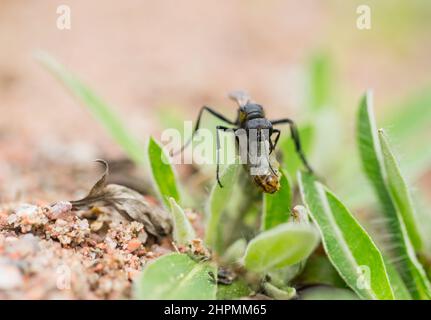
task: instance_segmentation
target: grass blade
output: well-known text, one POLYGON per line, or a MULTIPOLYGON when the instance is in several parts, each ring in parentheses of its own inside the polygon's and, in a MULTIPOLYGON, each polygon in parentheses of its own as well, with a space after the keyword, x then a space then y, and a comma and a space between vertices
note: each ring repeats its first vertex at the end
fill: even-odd
POLYGON ((290 215, 290 210, 292 203, 292 194, 291 185, 288 177, 286 171, 282 169, 281 171, 280 184, 280 190, 273 194, 263 193, 263 210, 261 226, 262 231, 270 229, 280 224, 287 222, 290 215))
POLYGON ((244 257, 244 264, 247 269, 256 272, 264 272, 289 266, 300 262, 308 257, 314 250, 319 242, 319 238, 318 234, 313 226, 305 224, 285 223, 262 233, 249 242, 244 257))
POLYGON ((330 260, 346 283, 363 299, 394 299, 394 295, 391 287, 389 281, 382 255, 369 236, 347 209, 331 192, 326 189, 310 175, 306 173, 299 173, 298 178, 300 185, 302 199, 309 211, 313 219, 318 226, 322 237, 325 250, 330 260), (361 275, 361 270, 370 270, 370 276, 368 283, 360 283, 361 275))
MULTIPOLYGON (((397 206, 392 197, 388 185, 388 178, 385 169, 385 164, 372 109, 372 100, 371 93, 368 93, 362 100, 359 108, 357 132, 359 149, 363 166, 365 173, 373 187, 382 206, 387 222, 388 233, 392 236, 390 240, 390 247, 394 249, 387 253, 397 261, 395 265, 399 273, 415 299, 427 299, 431 298, 431 290, 429 282, 422 267, 417 258, 402 215, 397 210, 397 206)), ((391 165, 392 181, 395 174, 391 165)), ((392 162, 387 157, 386 162, 392 162)), ((387 151, 385 156, 388 157, 387 151)))
POLYGON ((169 160, 162 148, 151 136, 148 145, 148 158, 151 170, 151 173, 158 193, 160 198, 166 207, 166 208, 170 208, 170 204, 169 199, 171 197, 178 203, 180 203, 180 195, 176 180, 174 168, 170 165, 169 160))
POLYGON ((185 254, 172 253, 161 257, 146 266, 141 275, 135 284, 135 296, 137 299, 150 300, 212 300, 216 299, 217 286, 210 277, 209 273, 217 274, 216 268, 207 262, 202 262, 198 263, 185 254))
POLYGON ((121 122, 119 117, 110 106, 109 106, 78 78, 48 54, 41 52, 36 55, 37 60, 49 71, 62 82, 65 87, 85 105, 96 119, 99 120, 112 137, 123 149, 128 156, 137 164, 142 165, 145 160, 145 151, 142 144, 130 134, 126 128, 121 122))
POLYGON ((322 53, 318 53, 312 57, 308 72, 309 76, 308 83, 309 81, 307 96, 309 100, 308 104, 313 110, 317 110, 328 106, 331 104, 333 84, 332 73, 332 68, 330 60, 328 56, 322 53))

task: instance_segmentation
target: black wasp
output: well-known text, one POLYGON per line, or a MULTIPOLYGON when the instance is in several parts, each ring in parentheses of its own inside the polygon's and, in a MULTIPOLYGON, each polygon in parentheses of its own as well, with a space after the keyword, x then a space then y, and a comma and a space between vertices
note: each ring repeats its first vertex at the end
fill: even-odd
MULTIPOLYGON (((236 91, 229 94, 230 98, 235 101, 238 105, 237 117, 235 121, 231 121, 223 115, 209 107, 203 106, 199 112, 197 120, 192 136, 177 153, 181 152, 185 148, 190 144, 194 136, 199 129, 202 115, 205 110, 227 124, 234 127, 228 127, 220 125, 216 127, 216 156, 217 164, 216 175, 219 186, 223 187, 220 181, 219 173, 220 131, 229 131, 234 132, 238 139, 237 133, 240 131, 245 133, 248 145, 248 147, 252 144, 259 145, 261 142, 267 145, 266 154, 268 161, 269 170, 261 174, 253 174, 255 183, 266 193, 273 193, 279 190, 279 175, 272 167, 269 157, 276 147, 280 137, 281 131, 274 127, 278 125, 288 124, 290 128, 290 132, 295 146, 296 151, 307 170, 312 173, 313 171, 308 162, 302 149, 300 139, 297 128, 294 121, 288 118, 285 118, 271 121, 266 118, 264 110, 262 106, 252 101, 248 95, 241 91, 236 91), (251 132, 255 132, 254 136, 251 132)), ((258 149, 257 153, 262 153, 262 149, 258 149)), ((248 156, 251 153, 247 151, 248 156)))

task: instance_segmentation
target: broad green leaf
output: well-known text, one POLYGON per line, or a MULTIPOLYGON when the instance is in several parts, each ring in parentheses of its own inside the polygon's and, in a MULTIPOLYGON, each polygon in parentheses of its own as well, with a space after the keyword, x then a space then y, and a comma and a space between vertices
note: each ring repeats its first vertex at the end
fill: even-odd
POLYGON ((402 215, 398 211, 396 203, 392 197, 389 188, 387 173, 385 169, 385 164, 372 110, 372 100, 371 93, 368 93, 362 100, 359 108, 357 130, 357 135, 360 154, 364 171, 373 187, 376 194, 382 206, 388 234, 391 236, 389 240, 391 249, 388 253, 397 263, 395 264, 399 273, 415 299, 431 299, 431 287, 424 270, 417 258, 402 215))
MULTIPOLYGON (((283 156, 283 160, 282 165, 287 171, 288 177, 296 177, 296 172, 302 167, 302 163, 295 149, 294 143, 287 130, 285 136, 280 138, 279 147, 282 152, 283 156)), ((314 140, 315 128, 310 124, 307 124, 299 126, 298 131, 301 142, 302 148, 307 156, 313 148, 314 140)))
POLYGON ((112 108, 108 105, 77 77, 52 57, 46 53, 41 52, 35 55, 39 62, 57 78, 64 84, 66 88, 70 90, 72 94, 76 96, 89 110, 97 120, 99 120, 112 137, 123 149, 132 160, 139 165, 143 164, 145 160, 145 151, 142 144, 130 134, 126 128, 122 123, 119 116, 114 112, 112 108))
POLYGON ((318 53, 313 56, 310 63, 309 68, 307 97, 309 101, 308 100, 308 104, 311 109, 316 110, 329 106, 332 102, 333 84, 332 72, 332 68, 330 59, 328 55, 322 53, 318 53))
POLYGON ((220 220, 232 194, 232 190, 238 174, 239 165, 235 164, 230 164, 221 175, 220 179, 223 187, 220 187, 217 182, 214 185, 210 194, 209 201, 207 205, 207 221, 205 242, 209 246, 213 248, 216 252, 220 252, 222 246, 221 225, 224 221, 220 220))
POLYGON ((394 299, 394 295, 390 285, 382 255, 369 236, 343 204, 329 191, 324 188, 312 175, 305 173, 298 173, 298 180, 300 184, 302 199, 307 207, 313 219, 317 225, 321 233, 325 250, 330 260, 346 283, 363 299, 394 299), (369 279, 362 277, 362 270, 369 270, 369 279))
POLYGON ((229 285, 219 284, 217 286, 217 300, 234 300, 249 296, 251 292, 251 291, 247 284, 244 280, 240 279, 236 279, 233 283, 229 285))
POLYGON ((267 231, 263 232, 249 242, 244 258, 244 264, 247 269, 256 272, 266 272, 295 264, 307 258, 313 251, 316 247, 319 241, 319 237, 316 231, 312 226, 304 224, 285 223, 267 231))
POLYGON ((263 193, 263 211, 261 225, 261 231, 268 230, 280 224, 287 222, 290 215, 290 208, 292 204, 292 192, 290 183, 289 179, 285 170, 281 169, 280 186, 280 190, 273 194, 263 193))
POLYGON ((384 133, 383 130, 379 130, 379 138, 382 150, 384 163, 387 175, 387 186, 398 211, 401 215, 403 221, 405 225, 409 236, 415 250, 420 251, 422 248, 422 240, 418 231, 414 208, 413 207, 413 202, 406 183, 402 176, 395 157, 392 152, 384 133))
POLYGON ((150 300, 212 300, 216 299, 216 295, 217 287, 210 275, 211 273, 216 276, 216 268, 208 262, 196 262, 187 255, 183 254, 174 253, 162 256, 145 267, 140 277, 135 281, 135 296, 137 299, 150 300))
POLYGON ((168 209, 170 206, 169 197, 173 197, 178 204, 180 201, 180 195, 178 187, 177 187, 175 171, 169 162, 169 160, 162 148, 151 136, 148 144, 148 157, 152 176, 157 190, 160 198, 168 209))
POLYGON ((178 244, 182 245, 186 245, 192 240, 196 238, 196 235, 194 230, 183 210, 176 202, 174 198, 169 198, 171 207, 171 211, 173 219, 173 240, 178 244))
POLYGON ((346 289, 329 287, 325 286, 315 286, 299 291, 299 299, 302 300, 359 300, 359 298, 353 291, 346 289))

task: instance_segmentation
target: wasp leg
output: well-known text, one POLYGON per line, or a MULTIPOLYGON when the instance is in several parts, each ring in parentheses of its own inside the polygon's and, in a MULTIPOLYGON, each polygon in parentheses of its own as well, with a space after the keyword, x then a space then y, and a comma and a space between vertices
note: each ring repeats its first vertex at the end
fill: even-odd
POLYGON ((270 153, 271 155, 272 152, 276 147, 278 143, 280 136, 281 131, 278 129, 273 129, 273 134, 277 134, 277 137, 276 135, 275 139, 273 143, 271 139, 270 140, 270 144, 271 148, 270 153))
POLYGON ((293 120, 286 118, 285 119, 281 119, 272 121, 270 122, 274 125, 283 124, 288 124, 290 127, 291 135, 294 142, 296 151, 304 165, 310 173, 314 173, 313 169, 311 167, 308 162, 302 149, 300 139, 296 125, 293 120))
POLYGON ((220 145, 220 141, 219 130, 225 131, 230 130, 234 130, 237 128, 230 128, 222 126, 217 126, 216 129, 216 178, 218 183, 221 188, 223 188, 223 186, 221 183, 219 175, 219 159, 220 145))
POLYGON ((192 141, 194 136, 198 130, 200 126, 201 116, 202 118, 203 111, 207 111, 208 112, 220 120, 232 125, 236 125, 236 122, 234 122, 228 119, 224 116, 218 112, 206 106, 203 106, 200 110, 198 115, 196 124, 191 137, 188 140, 181 148, 181 149, 175 152, 171 152, 171 156, 176 155, 182 152, 192 141))

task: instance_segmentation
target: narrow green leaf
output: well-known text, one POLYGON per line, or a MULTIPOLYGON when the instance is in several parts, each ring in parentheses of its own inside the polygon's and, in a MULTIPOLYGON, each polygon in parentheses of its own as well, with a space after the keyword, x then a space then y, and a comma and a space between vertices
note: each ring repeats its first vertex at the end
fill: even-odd
POLYGON ((312 175, 305 173, 298 173, 298 179, 300 186, 302 199, 319 229, 321 233, 325 250, 330 260, 346 283, 363 299, 394 299, 394 295, 390 285, 382 255, 369 236, 347 209, 332 193, 324 188, 312 175), (363 270, 369 270, 369 279, 361 277, 363 270))
POLYGON ((173 217, 173 240, 178 244, 182 245, 186 245, 192 240, 196 238, 196 235, 194 230, 183 210, 176 202, 174 198, 170 197, 171 212, 173 217))
POLYGON ((285 170, 281 169, 280 186, 280 190, 273 194, 263 193, 263 210, 261 226, 262 231, 270 229, 280 224, 287 222, 290 215, 290 210, 292 203, 292 194, 291 185, 289 179, 285 170))
POLYGON ((331 62, 329 56, 322 53, 318 53, 313 56, 310 63, 309 68, 308 90, 307 93, 309 107, 315 110, 322 109, 320 108, 328 107, 331 103, 333 87, 332 70, 331 62))
MULTIPOLYGON (((402 215, 397 209, 397 205, 392 197, 389 189, 388 176, 386 170, 380 143, 372 109, 372 98, 371 93, 367 93, 362 100, 359 108, 357 130, 357 135, 360 154, 364 171, 373 187, 376 194, 381 203, 387 224, 388 233, 392 237, 389 239, 392 250, 388 253, 393 259, 397 261, 396 266, 399 273, 415 299, 431 299, 431 287, 424 270, 417 258, 402 215)), ((391 173, 393 181, 395 174, 391 165, 391 173)), ((386 162, 391 161, 387 158, 386 162)))
POLYGON ((319 237, 316 231, 312 226, 304 224, 284 223, 270 230, 263 232, 253 239, 248 245, 244 258, 244 264, 247 269, 256 272, 266 272, 272 270, 281 268, 295 264, 307 258, 313 252, 319 241, 319 237))
POLYGON ((180 201, 180 195, 179 190, 177 186, 175 173, 174 169, 169 162, 169 160, 162 148, 151 136, 148 144, 148 157, 152 175, 154 182, 160 198, 168 209, 170 206, 169 197, 173 197, 178 204, 180 201))
POLYGON ((403 152, 404 161, 399 164, 403 173, 407 174, 409 178, 413 181, 419 178, 431 168, 431 148, 425 148, 423 142, 431 139, 431 132, 429 129, 431 126, 431 95, 430 84, 419 91, 408 97, 398 105, 392 105, 383 109, 392 111, 383 113, 383 126, 392 138, 403 152))
POLYGON ((379 130, 379 137, 382 150, 384 163, 387 175, 387 186, 398 211, 401 215, 403 221, 405 225, 409 236, 416 251, 420 251, 422 248, 422 240, 419 233, 415 216, 415 211, 413 207, 413 202, 406 183, 402 176, 396 160, 391 150, 383 130, 379 130))
POLYGON ((210 275, 211 273, 216 276, 216 268, 208 262, 196 262, 187 255, 183 254, 174 253, 162 256, 145 267, 141 275, 135 284, 135 295, 136 299, 151 300, 212 300, 216 299, 216 295, 217 287, 210 275))
POLYGON ((410 300, 412 299, 411 295, 406 286, 404 282, 396 269, 392 263, 391 263, 384 257, 386 269, 394 294, 395 299, 398 300, 410 300))
POLYGON ((222 222, 221 218, 232 194, 233 187, 236 181, 239 167, 237 164, 231 164, 225 169, 220 178, 223 187, 221 188, 216 182, 212 189, 207 206, 207 221, 205 242, 209 246, 213 248, 216 252, 220 252, 222 248, 221 226, 222 222))
POLYGON ((130 158, 138 164, 141 165, 145 162, 145 151, 142 144, 129 133, 125 126, 121 123, 120 118, 113 110, 110 106, 109 106, 88 87, 84 84, 74 74, 69 71, 52 57, 46 53, 41 52, 36 55, 37 60, 49 71, 65 85, 65 87, 85 105, 97 120, 99 120, 112 137, 123 149, 130 158))

